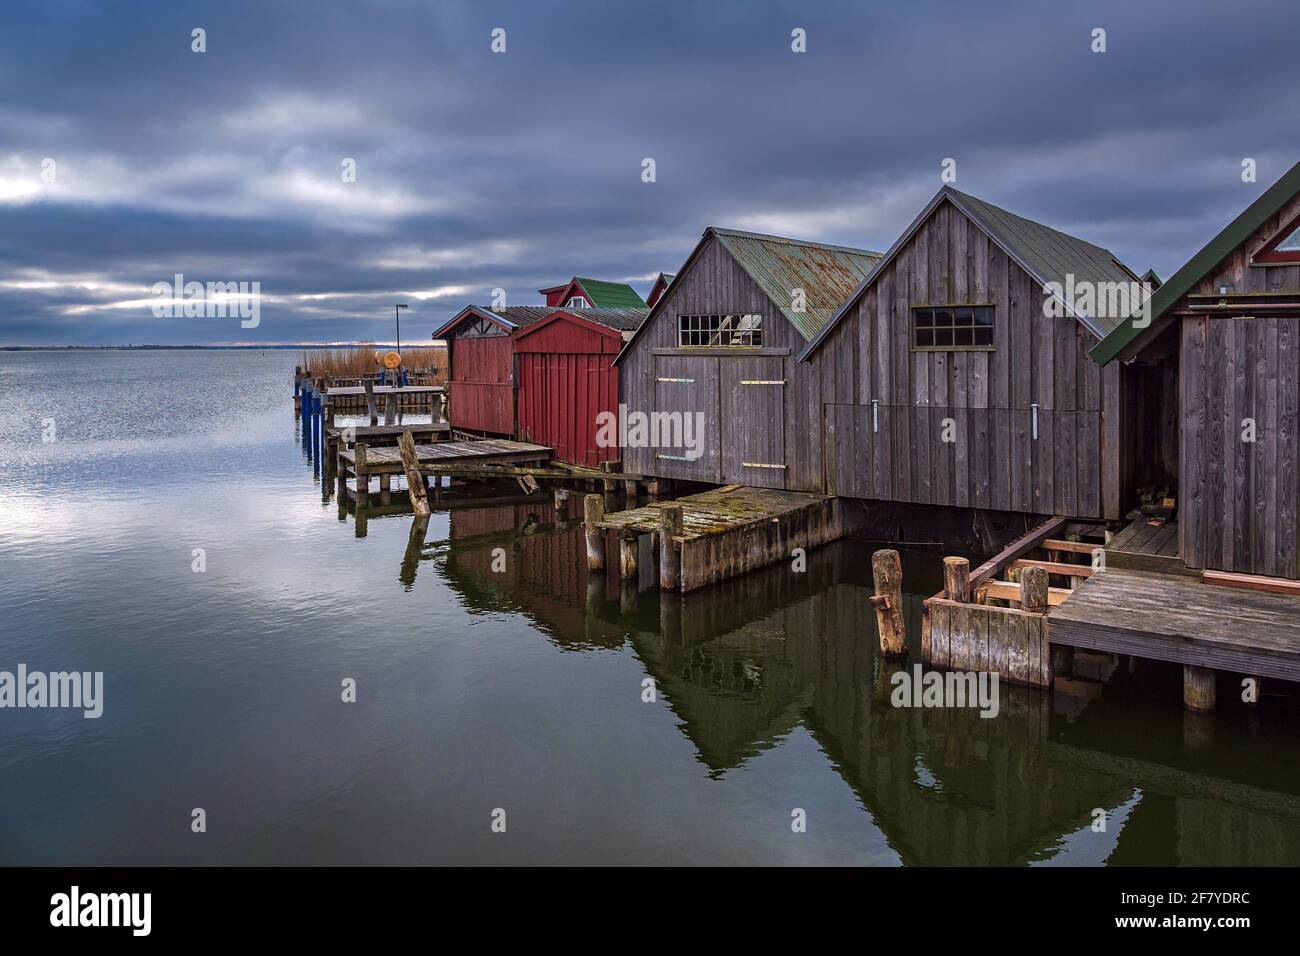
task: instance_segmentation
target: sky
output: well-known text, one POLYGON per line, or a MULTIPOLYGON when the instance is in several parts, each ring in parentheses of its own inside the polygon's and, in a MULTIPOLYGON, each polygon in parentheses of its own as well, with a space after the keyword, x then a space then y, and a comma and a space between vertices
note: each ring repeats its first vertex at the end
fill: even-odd
POLYGON ((392 341, 394 304, 403 301, 402 339, 420 341, 467 303, 486 303, 502 288, 510 305, 542 304, 537 290, 579 275, 629 282, 644 295, 658 271, 676 271, 709 224, 885 251, 940 186, 944 159, 955 160, 956 188, 1110 249, 1134 270, 1168 276, 1300 158, 1300 92, 1294 48, 1300 20, 1296 0, 1061 2, 829 2, 647 2, 324 0, 43 2, 0 5, 0 346, 392 341), (259 283, 257 324, 242 316, 157 315, 155 285, 184 281, 259 283), (1256 182, 1242 182, 1245 159, 1254 160, 1256 182), (806 52, 794 52, 793 30, 804 30, 806 52), (504 30, 504 52, 493 51, 495 30, 504 30))

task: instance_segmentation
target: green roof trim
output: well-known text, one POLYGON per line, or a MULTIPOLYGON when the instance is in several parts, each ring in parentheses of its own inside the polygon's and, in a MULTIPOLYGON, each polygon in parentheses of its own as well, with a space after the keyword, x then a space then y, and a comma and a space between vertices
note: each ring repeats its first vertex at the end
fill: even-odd
POLYGON ((647 309, 646 303, 629 284, 579 277, 574 277, 585 292, 592 306, 599 308, 624 309, 647 309))
POLYGON ((1140 327, 1131 320, 1122 322, 1089 351, 1092 358, 1102 365, 1109 363, 1146 331, 1162 320, 1166 312, 1179 301, 1208 273, 1243 243, 1300 191, 1300 163, 1297 163, 1194 256, 1154 293, 1150 301, 1151 323, 1140 327))

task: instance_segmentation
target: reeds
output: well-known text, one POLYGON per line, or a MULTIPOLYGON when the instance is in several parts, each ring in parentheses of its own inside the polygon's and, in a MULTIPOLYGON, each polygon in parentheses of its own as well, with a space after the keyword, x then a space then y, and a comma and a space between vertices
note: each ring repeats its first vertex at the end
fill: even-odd
MULTIPOLYGON (((328 375, 333 379, 357 378, 382 371, 384 366, 374 358, 377 351, 381 355, 389 351, 389 347, 377 347, 371 343, 360 343, 354 347, 302 350, 298 362, 304 370, 310 370, 313 375, 328 375)), ((448 368, 448 355, 445 347, 423 346, 415 347, 405 346, 401 352, 404 366, 409 373, 432 372, 435 383, 440 384, 446 381, 448 368)))

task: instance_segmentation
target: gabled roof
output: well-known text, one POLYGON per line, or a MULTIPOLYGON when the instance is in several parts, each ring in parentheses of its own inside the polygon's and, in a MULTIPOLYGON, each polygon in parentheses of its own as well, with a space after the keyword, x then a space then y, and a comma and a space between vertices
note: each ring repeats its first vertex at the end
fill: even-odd
MULTIPOLYGON (((856 304, 863 293, 896 257, 942 202, 948 201, 986 232, 990 238, 1042 286, 1052 282, 1064 287, 1072 287, 1065 277, 1073 275, 1074 284, 1119 282, 1127 284, 1139 281, 1137 275, 1105 249, 1023 217, 945 185, 935 195, 902 235, 814 338, 799 358, 805 361, 830 332, 856 304)), ((1090 315, 1071 302, 1062 300, 1063 309, 1100 338, 1121 320, 1090 315)))
POLYGON ((515 337, 521 339, 531 335, 557 321, 571 321, 581 325, 595 326, 594 331, 608 330, 600 333, 621 339, 638 328, 649 312, 645 309, 613 309, 552 307, 547 310, 551 314, 519 331, 515 337))
POLYGON ((1121 353, 1145 332, 1163 324, 1165 313, 1185 296, 1208 273, 1262 226, 1300 191, 1300 163, 1297 163, 1163 284, 1151 298, 1149 305, 1151 322, 1140 328, 1131 321, 1123 321, 1089 352, 1097 362, 1104 365, 1121 353))
POLYGON ((849 247, 838 246, 767 235, 710 227, 710 231, 763 290, 805 340, 811 339, 833 315, 880 258, 881 253, 849 247), (805 308, 801 313, 793 310, 792 295, 797 288, 805 292, 805 308))
POLYGON ((646 303, 629 284, 581 277, 575 277, 575 281, 579 283, 593 307, 617 309, 636 308, 646 309, 646 303))
POLYGON ((515 306, 497 310, 482 305, 470 305, 463 309, 434 332, 432 338, 442 338, 469 315, 476 315, 498 323, 512 333, 543 321, 560 312, 579 315, 590 321, 622 332, 636 330, 644 320, 648 313, 646 308, 630 309, 596 308, 576 309, 542 306, 515 306))
MULTIPOLYGON (((788 321, 806 339, 810 338, 834 312, 841 295, 847 295, 859 279, 870 272, 880 253, 855 248, 803 241, 790 238, 731 230, 710 226, 705 231, 679 272, 671 275, 673 279, 688 272, 710 240, 716 238, 777 306, 788 321), (793 311, 792 293, 794 289, 804 289, 806 310, 800 314, 793 311)), ((648 327, 670 297, 668 289, 664 291, 641 326, 620 352, 616 364, 628 353, 643 330, 648 327)))

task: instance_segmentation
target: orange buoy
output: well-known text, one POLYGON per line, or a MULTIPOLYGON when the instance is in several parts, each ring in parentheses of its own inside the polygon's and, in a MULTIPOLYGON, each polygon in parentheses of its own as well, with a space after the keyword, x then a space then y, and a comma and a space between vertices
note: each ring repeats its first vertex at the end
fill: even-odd
POLYGON ((395 370, 403 363, 400 354, 395 351, 389 351, 383 357, 383 363, 386 368, 391 370, 395 370))

